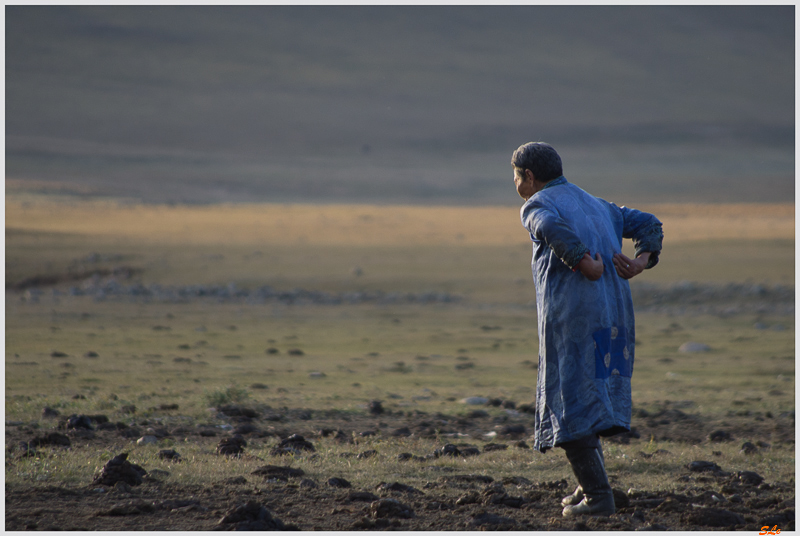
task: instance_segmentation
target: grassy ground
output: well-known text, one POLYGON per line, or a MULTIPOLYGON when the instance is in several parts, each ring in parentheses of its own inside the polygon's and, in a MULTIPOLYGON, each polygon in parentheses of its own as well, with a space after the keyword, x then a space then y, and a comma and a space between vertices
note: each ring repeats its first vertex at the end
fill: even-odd
MULTIPOLYGON (((7 200, 6 271, 9 285, 39 274, 63 278, 37 298, 28 291, 7 291, 6 302, 6 435, 15 439, 54 429, 55 422, 41 417, 44 406, 69 414, 105 414, 113 421, 170 428, 224 425, 209 407, 221 400, 239 401, 266 413, 311 410, 314 420, 293 425, 308 435, 325 426, 383 430, 375 437, 358 437, 355 445, 316 437, 318 457, 292 461, 314 478, 335 474, 364 486, 397 479, 421 487, 431 476, 426 468, 397 462, 399 452, 425 454, 449 441, 487 442, 510 414, 502 407, 487 407, 487 420, 464 437, 449 435, 473 408, 459 401, 475 395, 530 404, 535 398, 537 333, 526 236, 511 240, 516 216, 500 209, 481 209, 482 221, 464 224, 464 239, 456 237, 461 221, 477 211, 362 207, 320 207, 320 231, 335 237, 326 245, 306 228, 311 207, 232 207, 194 208, 132 207, 121 211, 125 226, 92 204, 17 204, 7 200), (222 302, 208 298, 166 303, 134 297, 96 300, 89 296, 70 296, 66 289, 86 282, 68 277, 117 266, 141 270, 123 283, 174 285, 229 284, 322 290, 445 291, 464 298, 455 304, 288 305, 280 303, 222 302), (425 418, 442 433, 426 437, 396 438, 386 435, 392 427, 425 418), (248 220, 265 232, 276 222, 257 216, 278 211, 286 229, 266 236, 260 231, 237 233, 248 220), (413 220, 421 238, 428 227, 433 238, 411 246, 412 236, 392 231, 413 220), (357 462, 340 455, 375 448, 381 457, 357 462), (380 399, 391 417, 370 417, 366 404, 380 399), (371 233, 348 235, 346 227, 370 221, 371 233), (214 226, 205 227, 204 210, 219 214, 214 226), (491 245, 489 235, 506 237, 491 245)), ((692 440, 680 439, 680 421, 666 431, 642 417, 633 419, 643 438, 629 444, 605 443, 611 479, 624 488, 672 491, 683 485, 673 477, 691 460, 712 458, 725 467, 755 471, 772 482, 794 479, 794 451, 781 441, 794 408, 794 316, 767 309, 727 315, 649 311, 637 315, 637 352, 633 388, 634 408, 653 414, 666 407, 680 408, 704 423, 692 440), (747 458, 739 452, 743 440, 771 442, 774 447, 747 458), (736 431, 733 443, 709 443, 706 435, 713 428, 736 431), (705 353, 682 353, 677 349, 688 340, 710 346, 705 353)), ((742 281, 789 284, 793 282, 793 209, 753 207, 749 217, 772 226, 770 241, 746 235, 734 243, 729 225, 715 225, 697 240, 690 239, 688 217, 707 222, 712 211, 699 208, 687 215, 664 209, 665 226, 688 229, 667 241, 661 266, 643 276, 652 284, 669 285, 682 280, 723 284, 742 281)), ((85 485, 109 458, 126 449, 144 467, 171 471, 171 482, 206 485, 250 472, 264 463, 275 438, 250 439, 249 458, 240 463, 214 453, 208 443, 172 435, 155 446, 138 446, 130 439, 116 438, 100 443, 75 441, 73 449, 7 464, 6 482, 19 487, 45 482, 72 486, 85 485), (162 448, 178 448, 186 463, 172 466, 155 455, 162 448)), ((473 458, 437 460, 437 466, 501 477, 532 475, 541 480, 571 479, 564 456, 535 456, 529 451, 510 449, 473 458)), ((735 207, 717 217, 723 220, 743 207, 735 207)), ((289 425, 276 426, 273 433, 290 432, 289 425)), ((523 420, 532 433, 533 417, 523 420)))

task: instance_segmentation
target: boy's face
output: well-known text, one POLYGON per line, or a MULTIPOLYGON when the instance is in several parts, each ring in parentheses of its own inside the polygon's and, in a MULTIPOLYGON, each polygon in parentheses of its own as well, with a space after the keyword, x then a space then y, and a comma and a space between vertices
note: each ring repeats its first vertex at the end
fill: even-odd
POLYGON ((534 182, 533 173, 529 170, 525 170, 514 167, 514 181, 518 193, 523 199, 528 200, 537 191, 534 182))

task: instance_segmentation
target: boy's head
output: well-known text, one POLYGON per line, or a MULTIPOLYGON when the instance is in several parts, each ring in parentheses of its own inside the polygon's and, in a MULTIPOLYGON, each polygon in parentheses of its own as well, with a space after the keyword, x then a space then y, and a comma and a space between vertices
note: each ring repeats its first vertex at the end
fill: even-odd
POLYGON ((530 142, 521 146, 513 153, 511 162, 514 167, 523 170, 530 170, 539 182, 546 183, 563 175, 562 164, 560 157, 554 148, 549 144, 542 142, 530 142))

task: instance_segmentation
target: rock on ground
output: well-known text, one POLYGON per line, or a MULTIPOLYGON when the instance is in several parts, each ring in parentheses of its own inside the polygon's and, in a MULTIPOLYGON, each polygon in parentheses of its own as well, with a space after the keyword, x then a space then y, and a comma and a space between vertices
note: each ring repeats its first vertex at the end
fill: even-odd
POLYGON ((142 484, 143 478, 148 472, 138 465, 130 463, 127 459, 128 453, 121 453, 108 461, 99 474, 94 477, 93 484, 99 484, 109 486, 113 486, 118 482, 123 482, 131 486, 136 486, 142 484))

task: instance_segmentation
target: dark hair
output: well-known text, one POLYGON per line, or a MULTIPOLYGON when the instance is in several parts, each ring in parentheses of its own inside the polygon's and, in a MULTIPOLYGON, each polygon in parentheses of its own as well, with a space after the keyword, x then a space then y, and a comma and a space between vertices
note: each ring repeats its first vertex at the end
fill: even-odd
POLYGON ((543 142, 529 142, 519 147, 513 154, 511 162, 514 167, 518 168, 531 170, 537 180, 541 182, 548 182, 559 177, 563 174, 561 158, 552 146, 543 142))

